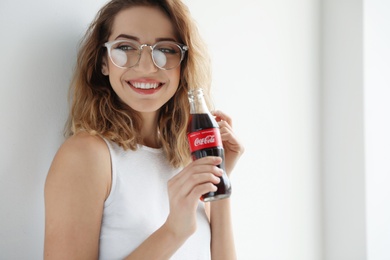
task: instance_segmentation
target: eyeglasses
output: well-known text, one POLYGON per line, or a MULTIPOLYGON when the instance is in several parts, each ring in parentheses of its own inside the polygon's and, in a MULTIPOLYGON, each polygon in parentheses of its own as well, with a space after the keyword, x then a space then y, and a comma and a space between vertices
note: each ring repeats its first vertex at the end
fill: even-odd
POLYGON ((130 40, 118 40, 110 42, 105 43, 104 46, 108 49, 108 54, 113 64, 120 68, 130 68, 135 66, 139 63, 142 51, 143 48, 147 46, 151 49, 151 54, 153 62, 157 67, 163 70, 168 70, 176 68, 181 62, 184 59, 185 53, 188 49, 188 46, 174 42, 168 41, 164 41, 158 42, 154 45, 144 44, 140 44, 138 41, 130 40))

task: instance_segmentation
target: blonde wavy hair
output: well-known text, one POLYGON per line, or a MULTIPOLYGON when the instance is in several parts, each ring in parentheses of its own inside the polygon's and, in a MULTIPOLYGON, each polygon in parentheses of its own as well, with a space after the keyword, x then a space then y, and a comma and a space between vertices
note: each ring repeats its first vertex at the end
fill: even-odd
POLYGON ((119 99, 109 83, 108 77, 103 75, 101 71, 103 57, 108 54, 103 46, 110 36, 115 17, 121 10, 135 6, 150 6, 159 8, 165 12, 171 20, 177 32, 179 41, 190 47, 181 65, 180 83, 177 91, 173 97, 165 104, 160 109, 156 133, 159 137, 164 151, 171 165, 175 167, 183 166, 189 162, 190 154, 186 134, 189 117, 189 105, 187 93, 190 89, 200 87, 204 90, 207 103, 211 106, 210 94, 211 78, 211 72, 209 56, 205 45, 201 38, 196 25, 186 5, 179 0, 112 0, 102 7, 87 30, 82 40, 78 54, 76 67, 70 87, 69 97, 70 103, 70 112, 65 131, 65 136, 68 137, 82 131, 86 131, 93 135, 98 135, 114 142, 125 149, 137 150, 137 144, 141 142, 140 137, 140 130, 142 126, 142 120, 140 115, 119 99))

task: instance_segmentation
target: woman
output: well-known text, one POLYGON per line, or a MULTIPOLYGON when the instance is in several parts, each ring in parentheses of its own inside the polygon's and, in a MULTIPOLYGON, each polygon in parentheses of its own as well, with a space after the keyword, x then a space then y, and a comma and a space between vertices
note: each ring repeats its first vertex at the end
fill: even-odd
MULTIPOLYGON (((72 102, 67 131, 68 137, 58 151, 49 170, 45 187, 46 222, 45 227, 45 259, 224 259, 236 259, 230 212, 230 198, 205 204, 199 199, 202 194, 215 190, 222 171, 216 166, 222 162, 219 157, 207 157, 191 162, 186 136, 189 113, 187 93, 190 88, 200 86, 208 92, 210 84, 210 72, 202 43, 195 26, 185 5, 178 0, 113 0, 102 8, 87 31, 79 52, 77 65, 71 86, 72 102)), ((214 114, 219 124, 225 152, 225 168, 229 176, 244 149, 232 131, 230 117, 219 111, 214 114)))

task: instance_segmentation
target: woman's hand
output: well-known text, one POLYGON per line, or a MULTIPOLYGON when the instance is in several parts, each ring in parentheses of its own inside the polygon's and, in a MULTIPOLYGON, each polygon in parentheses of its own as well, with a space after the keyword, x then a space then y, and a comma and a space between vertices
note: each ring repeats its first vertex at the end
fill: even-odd
POLYGON ((210 192, 218 190, 216 186, 220 181, 220 176, 222 176, 222 170, 216 166, 222 162, 221 157, 207 156, 192 162, 168 182, 168 190, 170 206, 170 213, 165 224, 172 233, 177 237, 181 239, 186 239, 196 231, 197 224, 196 221, 196 212, 200 197, 204 194, 210 192))
POLYGON ((225 153, 225 170, 229 176, 238 160, 244 152, 244 148, 233 131, 232 126, 232 119, 227 115, 222 112, 217 110, 212 112, 216 119, 219 125, 222 140, 225 153))

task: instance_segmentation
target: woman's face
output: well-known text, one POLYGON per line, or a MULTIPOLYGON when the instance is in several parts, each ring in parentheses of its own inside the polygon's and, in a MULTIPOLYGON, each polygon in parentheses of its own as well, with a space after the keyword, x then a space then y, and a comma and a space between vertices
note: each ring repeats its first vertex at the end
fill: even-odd
MULTIPOLYGON (((141 56, 138 64, 130 68, 120 68, 114 65, 108 56, 105 57, 102 67, 102 73, 108 76, 112 87, 121 100, 133 109, 141 113, 154 113, 160 109, 175 93, 178 87, 180 76, 180 65, 171 70, 162 70, 155 66, 152 59, 150 48, 146 46, 142 50, 141 56)), ((123 40, 131 39, 135 40, 140 44, 145 44, 154 45, 155 43, 163 40, 178 41, 173 25, 169 18, 158 8, 140 6, 138 7, 133 7, 123 10, 116 15, 108 41, 123 40)))

